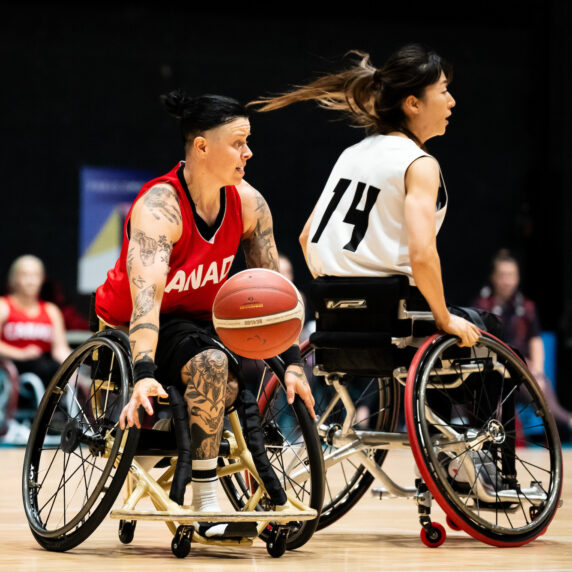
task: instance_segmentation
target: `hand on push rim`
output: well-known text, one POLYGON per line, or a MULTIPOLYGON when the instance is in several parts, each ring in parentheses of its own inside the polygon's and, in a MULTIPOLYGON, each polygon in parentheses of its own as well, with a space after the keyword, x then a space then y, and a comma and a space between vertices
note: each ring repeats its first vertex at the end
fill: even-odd
POLYGON ((285 380, 287 401, 289 404, 293 404, 296 394, 300 396, 309 412, 312 419, 316 419, 316 415, 314 410, 315 400, 312 394, 310 386, 306 378, 303 367, 300 365, 291 364, 286 370, 285 375, 285 380))
POLYGON ((138 381, 133 388, 133 392, 129 401, 120 414, 119 423, 122 430, 127 426, 141 428, 138 411, 140 405, 149 415, 153 414, 152 401, 148 398, 154 396, 168 397, 168 394, 159 382, 152 378, 145 378, 138 381))

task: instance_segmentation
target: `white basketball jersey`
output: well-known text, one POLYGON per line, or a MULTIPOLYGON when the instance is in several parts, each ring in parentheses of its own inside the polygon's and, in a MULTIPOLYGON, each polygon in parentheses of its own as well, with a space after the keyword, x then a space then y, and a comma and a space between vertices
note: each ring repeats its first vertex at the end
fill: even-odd
MULTIPOLYGON (((404 213, 405 189, 405 173, 412 162, 421 157, 429 155, 421 149, 410 139, 397 136, 375 135, 366 138, 343 152, 336 163, 316 206, 308 240, 307 252, 310 269, 318 275, 345 276, 386 276, 403 273, 409 277, 410 283, 414 285, 409 255, 407 230, 404 213)), ((436 207, 436 231, 440 229, 445 215, 447 204, 447 194, 442 177, 436 207)))

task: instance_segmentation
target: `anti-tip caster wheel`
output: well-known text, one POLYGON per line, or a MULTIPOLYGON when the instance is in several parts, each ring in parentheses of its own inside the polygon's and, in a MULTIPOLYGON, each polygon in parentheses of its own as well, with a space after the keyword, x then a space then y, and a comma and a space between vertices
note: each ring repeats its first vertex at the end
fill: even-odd
POLYGON ((124 544, 130 544, 133 540, 137 521, 130 521, 120 520, 119 525, 119 540, 124 544))
POLYGON ((455 531, 460 531, 461 529, 461 527, 454 521, 448 516, 446 518, 446 522, 450 529, 454 530, 455 531))
POLYGON ((286 549, 286 545, 287 535, 285 531, 279 531, 272 534, 266 545, 267 551, 272 558, 279 558, 285 553, 286 549))
POLYGON ((437 547, 441 545, 445 542, 446 538, 446 532, 444 528, 441 524, 433 522, 431 525, 426 528, 422 528, 420 532, 421 541, 427 546, 432 548, 437 547))
POLYGON ((177 530, 172 540, 171 544, 171 548, 174 555, 178 558, 185 558, 190 553, 191 545, 191 541, 192 529, 188 532, 185 527, 180 526, 177 530))

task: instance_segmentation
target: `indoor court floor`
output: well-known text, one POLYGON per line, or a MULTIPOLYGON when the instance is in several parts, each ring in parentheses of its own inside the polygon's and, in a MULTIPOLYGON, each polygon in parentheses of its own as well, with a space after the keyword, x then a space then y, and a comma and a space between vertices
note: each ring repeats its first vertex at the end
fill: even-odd
MULTIPOLYGON (((21 470, 25 448, 1 448, 0 453, 0 471, 2 482, 0 497, 0 570, 23 571, 41 571, 92 570, 96 572, 156 570, 162 572, 190 569, 215 572, 314 571, 344 572, 396 570, 449 571, 501 570, 506 571, 557 571, 572 570, 572 448, 564 449, 564 468, 563 503, 545 535, 523 547, 513 548, 496 548, 477 541, 463 533, 447 530, 447 541, 440 548, 427 548, 420 542, 417 512, 414 501, 399 499, 380 499, 369 492, 350 513, 333 525, 315 534, 307 544, 298 550, 288 552, 278 559, 270 558, 263 542, 257 539, 252 546, 231 549, 193 545, 188 558, 179 560, 173 556, 170 548, 171 536, 166 526, 159 522, 139 522, 131 545, 121 545, 117 535, 118 522, 107 517, 100 525, 96 532, 81 545, 66 553, 47 552, 36 543, 29 530, 21 501, 21 470)), ((409 451, 390 451, 384 466, 391 477, 401 484, 413 484, 413 458, 409 451)), ((444 514, 434 505, 432 519, 444 524, 444 514)))

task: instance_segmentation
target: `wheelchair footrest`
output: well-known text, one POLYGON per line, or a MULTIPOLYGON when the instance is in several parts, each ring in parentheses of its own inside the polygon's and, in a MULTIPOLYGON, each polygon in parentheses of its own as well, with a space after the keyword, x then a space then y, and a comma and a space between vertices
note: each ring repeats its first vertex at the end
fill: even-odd
POLYGON ((257 522, 264 521, 280 523, 287 523, 293 521, 299 521, 312 520, 318 516, 317 511, 313 509, 299 510, 292 509, 273 511, 236 511, 227 513, 221 512, 194 512, 189 508, 181 507, 180 511, 133 510, 124 510, 120 509, 111 511, 109 518, 125 520, 174 521, 181 523, 206 522, 257 522))

